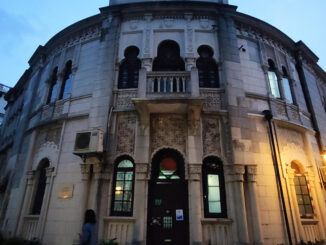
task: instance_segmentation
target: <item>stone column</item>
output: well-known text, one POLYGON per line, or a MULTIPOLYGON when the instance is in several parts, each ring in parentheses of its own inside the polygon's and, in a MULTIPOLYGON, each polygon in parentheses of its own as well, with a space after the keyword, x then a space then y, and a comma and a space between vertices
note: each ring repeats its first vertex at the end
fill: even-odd
POLYGON ((192 245, 199 245, 203 243, 202 224, 201 226, 202 212, 201 214, 202 209, 201 182, 201 170, 202 164, 191 164, 189 167, 189 177, 188 181, 189 191, 189 214, 190 236, 190 240, 192 245))
POLYGON ((35 176, 36 171, 32 170, 28 171, 27 170, 26 176, 27 174, 27 185, 25 193, 25 195, 22 208, 21 216, 19 222, 17 233, 18 237, 20 235, 22 235, 23 230, 24 218, 29 212, 30 207, 33 188, 35 176))
POLYGON ((246 179, 248 183, 249 201, 251 209, 252 221, 253 236, 253 240, 254 244, 258 245, 262 245, 263 241, 261 229, 261 225, 259 211, 256 192, 257 194, 256 185, 256 180, 257 166, 246 166, 246 171, 247 169, 246 175, 246 179))
POLYGON ((226 165, 225 168, 226 183, 230 186, 229 190, 232 191, 232 196, 231 194, 233 200, 228 200, 233 211, 234 209, 233 218, 235 223, 234 224, 236 228, 236 234, 233 235, 238 237, 233 237, 234 243, 237 244, 249 244, 248 228, 247 223, 246 210, 245 206, 244 189, 243 185, 245 169, 243 165, 238 165, 232 164, 234 165, 226 165))
POLYGON ((88 201, 89 188, 90 170, 90 165, 88 164, 80 164, 81 167, 82 179, 81 195, 80 202, 81 213, 79 217, 84 217, 85 210, 87 209, 88 201))
POLYGON ((93 164, 93 173, 90 190, 88 194, 88 208, 91 209, 93 209, 97 214, 98 208, 98 201, 97 196, 98 198, 99 181, 101 177, 102 164, 100 163, 95 163, 97 164, 93 164))
POLYGON ((146 222, 147 212, 147 202, 146 204, 147 198, 147 179, 148 163, 137 163, 136 166, 135 176, 134 197, 133 217, 136 219, 134 227, 134 231, 133 244, 144 244, 146 240, 145 234, 146 232, 146 228, 147 220, 146 222))

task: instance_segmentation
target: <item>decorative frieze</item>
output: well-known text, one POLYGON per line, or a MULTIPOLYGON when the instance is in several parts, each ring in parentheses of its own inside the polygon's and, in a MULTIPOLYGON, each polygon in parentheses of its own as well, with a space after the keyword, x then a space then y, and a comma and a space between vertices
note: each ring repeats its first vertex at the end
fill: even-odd
POLYGON ((117 94, 115 106, 117 110, 135 110, 134 105, 132 101, 132 98, 137 98, 137 90, 126 90, 124 91, 118 91, 117 94))
POLYGON ((224 90, 215 90, 201 89, 200 92, 200 96, 206 99, 203 106, 203 110, 206 111, 217 111, 223 109, 224 90))
POLYGON ((136 115, 132 113, 119 113, 117 117, 117 140, 116 153, 124 153, 133 155, 134 150, 135 136, 136 119, 136 115))
POLYGON ((186 119, 184 115, 172 114, 151 114, 151 152, 153 152, 157 149, 165 146, 172 147, 179 150, 184 153, 185 151, 185 147, 187 131, 187 126, 186 128, 187 123, 186 119))
POLYGON ((202 118, 202 128, 203 134, 202 132, 203 146, 203 154, 204 156, 211 155, 215 155, 220 156, 221 152, 221 146, 220 125, 220 119, 218 116, 214 115, 203 115, 202 118))

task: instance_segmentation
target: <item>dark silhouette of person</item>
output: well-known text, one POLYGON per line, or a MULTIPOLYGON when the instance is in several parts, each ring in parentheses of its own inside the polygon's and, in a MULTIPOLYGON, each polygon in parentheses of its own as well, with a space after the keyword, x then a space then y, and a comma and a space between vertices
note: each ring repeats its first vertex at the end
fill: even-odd
POLYGON ((80 245, 98 245, 98 229, 96 221, 96 216, 94 210, 90 209, 88 210, 86 210, 84 218, 84 223, 82 227, 82 234, 79 234, 80 238, 80 245))

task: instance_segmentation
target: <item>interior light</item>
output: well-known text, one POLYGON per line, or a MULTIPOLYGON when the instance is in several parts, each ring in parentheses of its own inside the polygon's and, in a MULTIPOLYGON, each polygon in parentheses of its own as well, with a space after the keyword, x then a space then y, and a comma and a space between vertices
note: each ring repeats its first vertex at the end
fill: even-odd
POLYGON ((325 164, 326 164, 326 150, 323 150, 321 154, 322 157, 325 164))

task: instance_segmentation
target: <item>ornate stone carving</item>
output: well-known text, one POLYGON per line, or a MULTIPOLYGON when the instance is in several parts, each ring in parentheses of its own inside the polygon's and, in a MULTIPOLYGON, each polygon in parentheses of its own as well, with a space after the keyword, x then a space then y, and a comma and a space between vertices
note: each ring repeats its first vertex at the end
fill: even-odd
POLYGON ((132 113, 119 113, 117 119, 117 142, 116 153, 127 153, 132 155, 134 151, 135 133, 136 119, 136 115, 132 113))
POLYGON ((51 166, 53 166, 57 163, 58 157, 58 151, 59 153, 58 146, 53 142, 44 142, 46 143, 42 144, 40 148, 36 150, 36 153, 34 157, 32 169, 35 170, 37 169, 38 165, 41 161, 42 159, 47 158, 49 161, 51 166))
POLYGON ((146 22, 145 36, 144 47, 144 58, 149 58, 150 56, 150 45, 151 31, 151 27, 150 22, 152 21, 152 17, 153 18, 151 13, 146 13, 148 14, 144 14, 144 18, 146 22))
POLYGON ((250 182, 255 182, 256 180, 257 170, 257 166, 255 165, 247 165, 246 168, 246 180, 250 182))
POLYGON ((223 99, 224 92, 220 90, 205 90, 201 89, 200 92, 200 96, 206 98, 205 103, 204 101, 203 109, 206 111, 216 111, 222 109, 223 99))
POLYGON ((185 16, 186 22, 187 20, 186 30, 187 46, 187 52, 189 53, 193 53, 193 34, 194 32, 192 22, 193 14, 191 13, 186 13, 185 16))
POLYGON ((202 126, 203 134, 202 132, 203 144, 203 154, 204 156, 211 155, 220 155, 221 153, 221 146, 220 129, 219 122, 220 118, 218 116, 212 115, 203 115, 202 118, 202 126))
POLYGON ((129 21, 129 27, 132 31, 133 30, 137 29, 138 25, 138 20, 133 20, 129 21))
POLYGON ((151 141, 151 152, 155 152, 155 149, 160 148, 166 146, 175 148, 179 150, 184 153, 185 152, 185 148, 187 129, 188 128, 184 126, 188 124, 187 123, 185 116, 176 114, 153 114, 151 117, 151 136, 152 134, 151 141))
POLYGON ((189 172, 189 179, 194 180, 199 180, 201 179, 202 167, 201 165, 197 164, 196 165, 192 164, 188 166, 189 172))
POLYGON ((116 104, 116 109, 121 110, 134 110, 134 105, 132 101, 132 98, 136 98, 137 96, 137 91, 135 90, 130 90, 126 91, 119 91, 117 95, 116 104))
POLYGON ((91 169, 89 164, 80 164, 82 176, 82 180, 88 180, 90 177, 90 169, 91 169))
POLYGON ((227 183, 228 182, 237 182, 241 181, 241 183, 244 179, 245 170, 245 166, 244 165, 234 164, 232 165, 225 165, 224 167, 224 171, 227 183))
POLYGON ((209 25, 209 20, 207 19, 200 19, 199 21, 200 27, 204 29, 208 29, 209 25))

